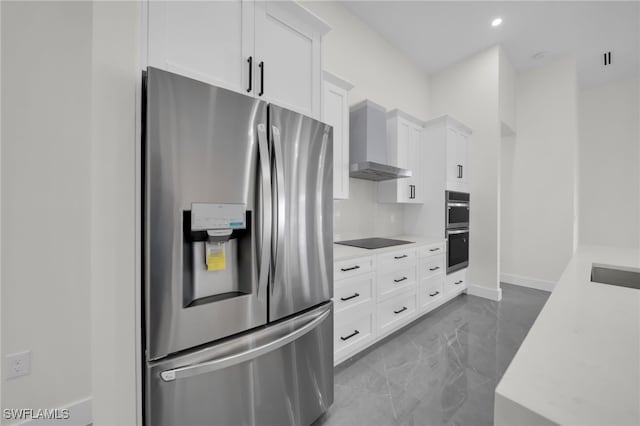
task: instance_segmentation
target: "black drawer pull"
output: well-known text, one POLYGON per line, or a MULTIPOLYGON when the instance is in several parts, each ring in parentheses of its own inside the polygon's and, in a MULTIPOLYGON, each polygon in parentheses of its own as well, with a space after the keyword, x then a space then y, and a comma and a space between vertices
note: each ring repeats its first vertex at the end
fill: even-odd
POLYGON ((408 257, 406 254, 404 255, 398 256, 394 256, 394 259, 399 260, 397 259, 402 259, 408 257))
POLYGON ((346 298, 342 297, 341 298, 342 301, 346 301, 357 297, 360 296, 359 293, 355 292, 357 293, 355 293, 351 296, 347 297, 346 298))
POLYGON ((430 252, 434 252, 439 250, 439 248, 433 248, 429 249, 430 252))
POLYGON ((392 280, 396 283, 398 283, 404 281, 408 279, 407 277, 403 277, 399 279, 396 279, 392 280))
POLYGON ((461 281, 458 281, 453 284, 458 285, 464 282, 463 281, 463 280, 459 280, 461 281))
POLYGON ((401 309, 396 311, 397 310, 392 311, 395 313, 393 314, 398 314, 407 310, 407 307, 405 306, 401 309))
POLYGON ((357 265, 352 267, 346 268, 341 268, 341 271, 345 272, 358 269, 361 267, 357 265))
POLYGON ((431 293, 428 295, 431 297, 433 297, 439 294, 439 291, 435 291, 437 292, 431 293))
POLYGON ((359 334, 359 331, 357 330, 356 329, 353 333, 347 336, 343 337, 341 335, 340 339, 343 341, 345 341, 359 334))
POLYGON ((440 268, 436 266, 437 267, 429 268, 430 271, 434 271, 440 269, 440 268))

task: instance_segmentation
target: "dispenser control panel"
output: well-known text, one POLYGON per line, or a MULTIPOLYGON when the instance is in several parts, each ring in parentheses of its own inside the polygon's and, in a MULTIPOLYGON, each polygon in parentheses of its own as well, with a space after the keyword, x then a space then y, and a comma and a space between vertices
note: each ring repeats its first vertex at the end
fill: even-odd
POLYGON ((216 229, 246 229, 246 216, 244 204, 222 204, 200 203, 193 203, 191 207, 191 231, 198 231, 216 229))

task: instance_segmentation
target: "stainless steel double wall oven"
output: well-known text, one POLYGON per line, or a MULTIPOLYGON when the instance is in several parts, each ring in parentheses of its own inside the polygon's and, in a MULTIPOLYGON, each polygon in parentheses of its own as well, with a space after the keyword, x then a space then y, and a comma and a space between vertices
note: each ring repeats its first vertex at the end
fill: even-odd
POLYGON ((470 194, 466 193, 450 191, 446 191, 446 210, 445 214, 446 220, 447 257, 447 273, 451 273, 467 267, 469 258, 469 228, 470 206, 470 194))
POLYGON ((318 418, 333 403, 332 228, 332 127, 264 101, 150 67, 145 79, 144 196, 144 340, 144 423, 149 426, 230 425, 306 425, 318 418))

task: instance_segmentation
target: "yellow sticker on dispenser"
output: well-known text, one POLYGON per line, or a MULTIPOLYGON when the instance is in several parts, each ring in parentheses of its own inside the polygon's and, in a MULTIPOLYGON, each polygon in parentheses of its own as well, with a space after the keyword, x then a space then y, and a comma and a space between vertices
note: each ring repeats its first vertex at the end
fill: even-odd
POLYGON ((226 268, 225 251, 214 253, 209 253, 207 256, 207 271, 218 271, 225 270, 226 268))

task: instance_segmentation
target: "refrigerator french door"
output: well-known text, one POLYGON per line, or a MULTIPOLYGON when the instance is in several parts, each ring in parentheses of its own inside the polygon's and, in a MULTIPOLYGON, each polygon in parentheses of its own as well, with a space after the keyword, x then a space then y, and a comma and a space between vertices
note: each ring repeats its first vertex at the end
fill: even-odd
POLYGON ((145 84, 144 187, 144 396, 144 418, 147 425, 215 425, 310 424, 333 402, 332 238, 332 127, 265 102, 158 69, 148 67, 145 84))

